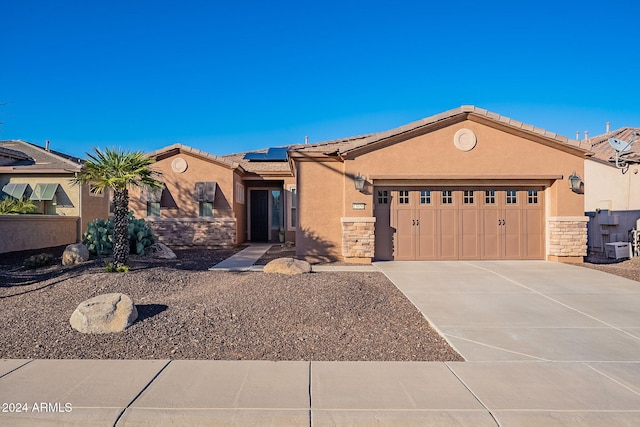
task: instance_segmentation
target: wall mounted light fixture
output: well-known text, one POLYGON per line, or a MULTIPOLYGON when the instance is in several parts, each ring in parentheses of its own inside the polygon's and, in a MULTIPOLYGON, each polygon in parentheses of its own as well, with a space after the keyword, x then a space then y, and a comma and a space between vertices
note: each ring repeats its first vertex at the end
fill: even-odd
POLYGON ((583 183, 581 178, 577 175, 575 171, 568 178, 569 186, 573 192, 578 192, 581 190, 581 186, 583 183))
POLYGON ((355 188, 357 191, 362 192, 364 188, 365 180, 359 173, 358 176, 354 178, 354 182, 355 188))

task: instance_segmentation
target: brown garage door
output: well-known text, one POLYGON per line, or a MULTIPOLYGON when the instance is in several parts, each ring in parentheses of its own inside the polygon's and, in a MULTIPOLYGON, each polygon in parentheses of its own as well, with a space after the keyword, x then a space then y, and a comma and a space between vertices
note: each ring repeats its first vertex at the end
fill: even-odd
POLYGON ((490 259, 544 259, 544 214, 542 188, 377 188, 375 193, 376 237, 376 258, 402 260, 467 260, 490 259))

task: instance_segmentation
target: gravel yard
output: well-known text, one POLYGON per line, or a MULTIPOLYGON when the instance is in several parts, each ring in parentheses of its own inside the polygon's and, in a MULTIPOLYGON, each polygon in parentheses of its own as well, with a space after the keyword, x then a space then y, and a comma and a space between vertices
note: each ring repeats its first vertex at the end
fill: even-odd
POLYGON ((19 265, 30 253, 0 254, 0 323, 0 358, 175 359, 274 360, 320 360, 449 361, 462 359, 432 328, 412 304, 380 273, 316 273, 291 277, 252 272, 240 273, 205 271, 209 267, 232 254, 233 250, 175 250, 179 260, 161 261, 131 257, 129 273, 104 273, 104 261, 93 260, 78 266, 64 267, 60 266, 61 247, 43 251, 53 253, 58 264, 27 271, 19 265), (133 297, 140 319, 120 334, 87 335, 74 331, 69 324, 69 317, 80 302, 97 295, 112 292, 121 292, 133 297))

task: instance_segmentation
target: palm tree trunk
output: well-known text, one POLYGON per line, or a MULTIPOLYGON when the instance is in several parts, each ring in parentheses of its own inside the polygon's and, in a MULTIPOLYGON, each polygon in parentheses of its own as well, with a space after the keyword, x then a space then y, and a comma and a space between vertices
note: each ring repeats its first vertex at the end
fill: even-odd
POLYGON ((118 268, 127 265, 130 249, 128 227, 128 190, 126 189, 122 191, 114 191, 114 236, 113 259, 113 267, 118 268))

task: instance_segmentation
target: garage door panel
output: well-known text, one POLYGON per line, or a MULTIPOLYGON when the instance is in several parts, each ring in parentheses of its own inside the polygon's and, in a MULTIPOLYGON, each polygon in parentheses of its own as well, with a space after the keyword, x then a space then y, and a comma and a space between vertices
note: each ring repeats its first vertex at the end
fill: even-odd
POLYGON ((539 209, 529 209, 524 211, 526 228, 525 238, 526 242, 526 249, 525 258, 530 259, 542 259, 544 256, 544 213, 539 209))
POLYGON ((482 256, 483 259, 501 259, 501 248, 502 246, 500 241, 501 237, 500 227, 501 221, 501 211, 496 208, 484 208, 482 212, 483 224, 482 247, 483 247, 482 256))
POLYGON ((422 260, 433 260, 437 259, 437 220, 436 211, 433 209, 420 209, 418 212, 418 222, 417 253, 417 259, 422 260))
POLYGON ((507 259, 522 259, 522 236, 523 232, 522 227, 522 215, 521 210, 509 209, 504 211, 504 225, 501 226, 504 228, 504 257, 507 259))
POLYGON ((460 211, 461 221, 461 227, 460 232, 461 236, 460 257, 462 259, 478 259, 481 257, 480 244, 481 233, 480 232, 480 214, 478 210, 469 207, 460 211))
POLYGON ((439 255, 439 259, 448 260, 458 259, 458 242, 459 238, 458 231, 459 212, 454 209, 443 209, 441 208, 438 213, 439 221, 439 227, 440 237, 439 241, 440 245, 439 255))
POLYGON ((413 211, 408 209, 398 209, 396 215, 396 222, 395 226, 396 230, 394 243, 395 259, 400 260, 411 260, 415 259, 415 245, 413 220, 413 211))

